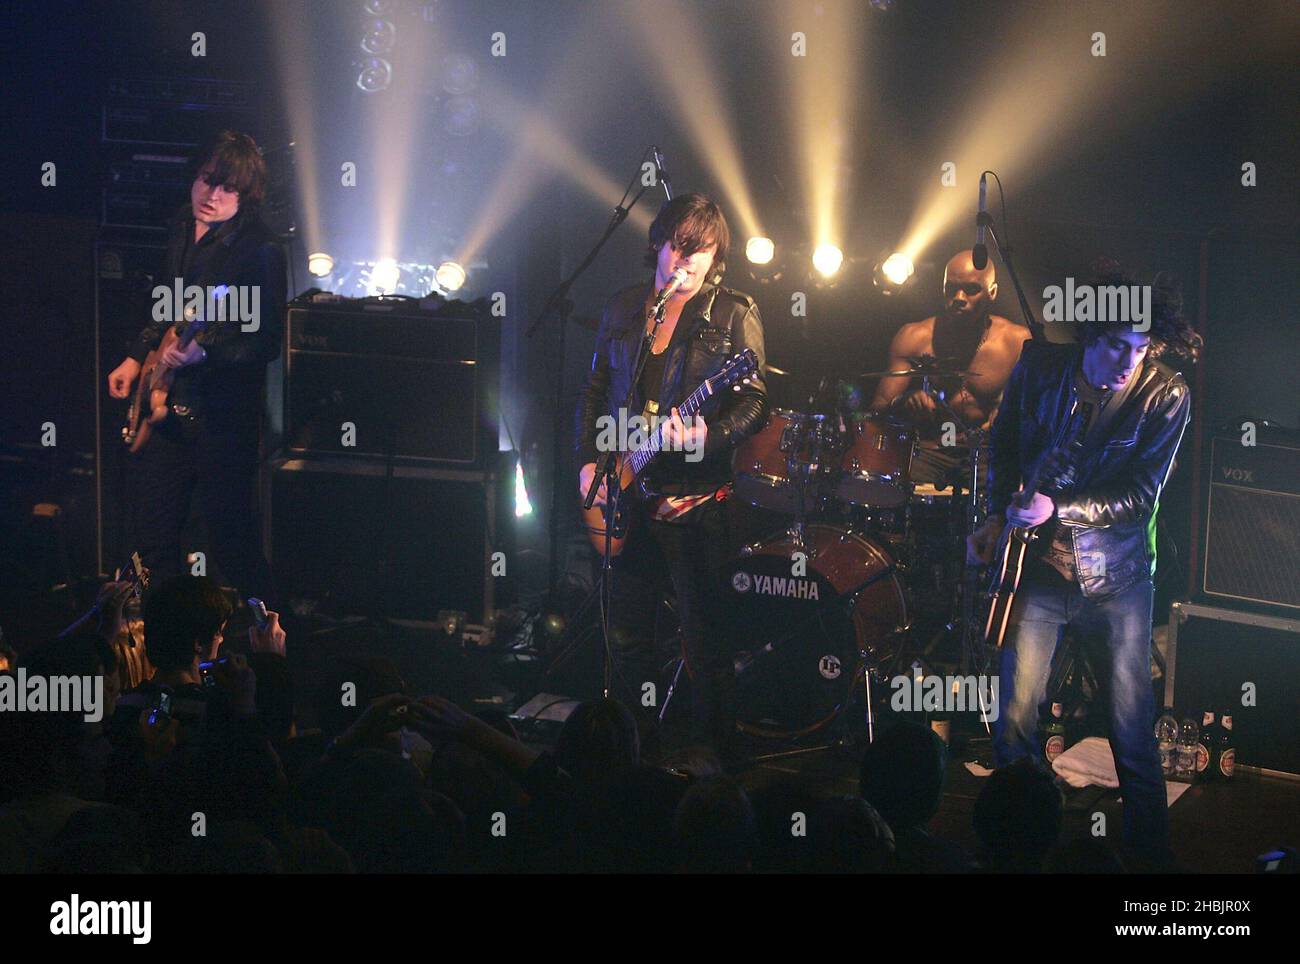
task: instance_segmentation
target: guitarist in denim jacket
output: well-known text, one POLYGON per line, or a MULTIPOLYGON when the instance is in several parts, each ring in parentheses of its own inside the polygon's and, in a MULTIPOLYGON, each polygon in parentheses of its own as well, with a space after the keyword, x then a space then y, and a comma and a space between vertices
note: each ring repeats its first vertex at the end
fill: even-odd
MULTIPOLYGON (((1182 318, 1177 291, 1157 284, 1152 293, 1149 323, 1082 322, 1079 345, 1026 341, 992 430, 991 515, 968 541, 968 562, 989 562, 1005 524, 1035 528, 1001 652, 1000 710, 995 729, 995 762, 1000 767, 1036 753, 1038 714, 1044 700, 1054 653, 1067 628, 1081 642, 1096 673, 1110 714, 1110 741, 1124 803, 1124 840, 1132 848, 1160 855, 1168 854, 1168 824, 1163 776, 1153 731, 1155 711, 1150 665, 1156 512, 1190 415, 1190 393, 1183 377, 1155 359, 1166 354, 1197 357, 1201 341, 1182 318), (1091 423, 1083 428, 1080 449, 1068 456, 1056 446, 1066 433, 1077 401, 1092 409, 1091 423), (1073 481, 1051 495, 1018 491, 1030 478, 1049 479, 1065 474, 1073 481)), ((1099 266, 1096 286, 1133 284, 1112 262, 1099 266)))

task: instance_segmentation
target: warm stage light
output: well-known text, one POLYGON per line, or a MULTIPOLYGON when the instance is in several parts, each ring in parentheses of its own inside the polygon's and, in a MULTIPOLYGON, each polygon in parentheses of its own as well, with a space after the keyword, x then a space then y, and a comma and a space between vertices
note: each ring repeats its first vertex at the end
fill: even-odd
POLYGON ((902 253, 893 253, 880 266, 881 273, 886 280, 895 286, 902 286, 913 275, 915 270, 913 262, 902 253))
POLYGON ((371 270, 368 288, 374 294, 392 293, 396 290, 400 277, 400 270, 394 259, 386 258, 377 261, 371 270))
POLYGON ((770 238, 762 237, 750 237, 746 244, 746 256, 749 262, 756 265, 765 265, 771 262, 775 254, 775 244, 770 238))
POLYGON ((311 274, 317 277, 326 277, 333 271, 334 265, 334 259, 328 253, 320 252, 316 252, 308 255, 308 269, 311 274))
POLYGON ((812 257, 813 267, 825 278, 831 278, 840 268, 843 261, 843 252, 837 247, 830 244, 821 244, 815 250, 812 257))
POLYGON ((440 288, 447 291, 454 292, 458 290, 464 285, 467 276, 464 268, 459 264, 453 261, 445 261, 436 269, 435 279, 440 288))

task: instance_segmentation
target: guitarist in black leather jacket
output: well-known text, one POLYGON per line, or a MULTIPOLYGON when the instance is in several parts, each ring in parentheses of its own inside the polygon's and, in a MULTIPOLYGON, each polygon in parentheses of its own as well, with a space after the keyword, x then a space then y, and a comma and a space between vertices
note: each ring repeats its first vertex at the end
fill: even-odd
POLYGON ((646 472, 657 497, 636 507, 624 551, 614 560, 611 623, 615 694, 633 710, 644 737, 651 735, 662 695, 654 644, 655 619, 662 580, 671 577, 683 636, 692 697, 692 737, 729 756, 735 725, 732 697, 734 674, 727 638, 720 581, 729 545, 724 499, 730 482, 733 447, 763 427, 768 413, 763 379, 764 337, 758 307, 751 297, 719 284, 731 238, 725 217, 716 203, 701 194, 684 194, 665 204, 650 229, 646 264, 655 268, 655 280, 620 291, 607 305, 600 324, 591 372, 578 398, 574 444, 581 492, 585 495, 599 459, 603 425, 633 416, 665 418, 664 440, 684 450, 663 452, 646 472), (747 383, 710 400, 693 424, 684 424, 675 408, 706 378, 716 374, 727 360, 748 347, 758 358, 758 374, 747 383), (671 298, 628 414, 617 411, 628 394, 639 344, 648 325, 651 301, 679 268, 686 278, 671 298))
MULTIPOLYGON (((203 152, 187 203, 170 226, 164 274, 159 286, 197 286, 205 290, 227 286, 249 296, 256 289, 256 312, 228 310, 225 321, 215 320, 183 351, 175 344, 164 352, 161 363, 176 370, 168 401, 170 410, 141 450, 130 456, 134 507, 129 530, 146 566, 158 577, 179 574, 184 566, 180 540, 193 496, 197 495, 207 527, 210 550, 225 582, 278 608, 276 591, 261 543, 255 496, 261 410, 267 365, 280 354, 286 296, 285 256, 273 233, 257 215, 267 184, 267 167, 255 142, 247 134, 225 131, 203 152)), ((107 378, 111 397, 126 398, 148 353, 158 347, 176 312, 160 312, 155 288, 155 321, 143 329, 123 362, 107 378)))
MULTIPOLYGON (((1067 627, 1085 648, 1110 710, 1110 741, 1124 803, 1124 840, 1133 849, 1164 856, 1168 847, 1167 797, 1153 730, 1156 713, 1151 683, 1150 660, 1156 512, 1190 415, 1190 394, 1182 376, 1154 359, 1166 353, 1196 357, 1201 341, 1182 318, 1176 290, 1156 285, 1153 292, 1149 330, 1142 324, 1083 322, 1078 345, 1027 341, 1010 379, 993 430, 991 514, 984 526, 970 537, 968 562, 989 561, 1004 524, 1038 527, 1013 605, 1001 657, 998 717, 995 730, 995 762, 1000 768, 1022 757, 1041 758, 1037 737, 1039 705, 1044 702, 1053 655, 1067 627), (1053 446, 1062 438, 1076 400, 1090 404, 1092 414, 1079 451, 1071 457, 1053 446), (1058 476, 1068 469, 1074 481, 1051 497, 1040 492, 1024 505, 1017 490, 1037 472, 1040 478, 1058 476)), ((1133 283, 1109 263, 1094 281, 1099 285, 1133 283)))

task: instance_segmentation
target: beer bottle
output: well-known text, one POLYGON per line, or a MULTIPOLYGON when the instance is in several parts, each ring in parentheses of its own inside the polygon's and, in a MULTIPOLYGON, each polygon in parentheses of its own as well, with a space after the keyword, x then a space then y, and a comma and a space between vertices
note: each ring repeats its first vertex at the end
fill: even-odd
POLYGON ((1051 705, 1051 716, 1042 727, 1042 750, 1047 761, 1050 765, 1065 749, 1065 724, 1063 718, 1063 704, 1054 701, 1051 705))
POLYGON ((1222 724, 1216 749, 1215 769, 1217 770, 1217 778, 1226 781, 1233 781, 1235 769, 1235 748, 1233 734, 1233 724, 1231 715, 1224 714, 1222 718, 1222 724))
POLYGON ((1208 711, 1203 713, 1199 736, 1195 749, 1195 770, 1192 781, 1198 784, 1213 781, 1213 773, 1210 767, 1212 749, 1216 743, 1215 736, 1216 730, 1214 713, 1208 711))

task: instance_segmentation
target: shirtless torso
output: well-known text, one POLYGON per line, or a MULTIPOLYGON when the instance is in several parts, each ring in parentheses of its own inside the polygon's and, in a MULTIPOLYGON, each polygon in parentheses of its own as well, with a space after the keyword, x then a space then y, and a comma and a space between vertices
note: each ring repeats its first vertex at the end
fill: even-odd
MULTIPOLYGON (((887 367, 890 371, 911 368, 910 358, 925 355, 944 357, 954 355, 963 359, 959 367, 977 373, 964 379, 944 378, 932 380, 932 387, 944 392, 951 407, 966 427, 989 427, 996 413, 998 403, 1011 371, 1019 357, 1023 342, 1031 336, 1028 329, 1000 316, 991 315, 985 330, 966 333, 966 339, 949 337, 953 333, 941 332, 940 347, 936 350, 936 316, 904 325, 893 338, 887 367)), ((924 396, 905 396, 920 386, 919 380, 899 377, 881 379, 872 406, 875 410, 903 407, 925 437, 937 435, 944 420, 932 400, 924 396)), ((952 321, 938 320, 939 325, 954 325, 952 321)))

